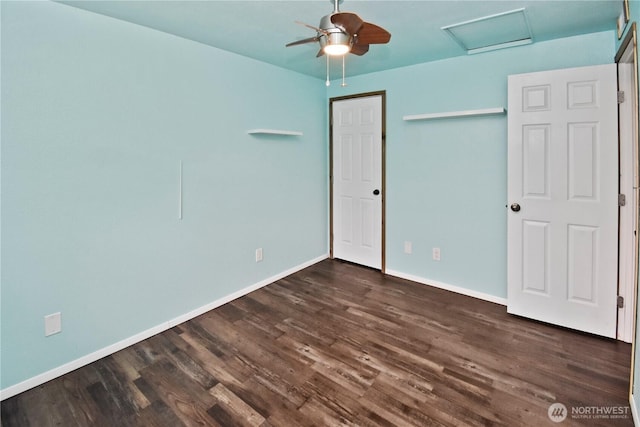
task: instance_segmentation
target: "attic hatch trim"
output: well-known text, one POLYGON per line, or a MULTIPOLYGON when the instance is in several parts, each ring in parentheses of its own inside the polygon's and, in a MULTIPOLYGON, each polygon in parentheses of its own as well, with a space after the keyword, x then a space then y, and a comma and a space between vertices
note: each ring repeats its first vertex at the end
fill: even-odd
POLYGON ((469 54, 475 54, 500 49, 533 43, 533 37, 529 21, 525 12, 525 7, 513 10, 504 12, 441 27, 455 42, 469 54), (483 45, 475 45, 474 40, 463 33, 472 32, 476 31, 490 23, 491 25, 507 27, 509 25, 513 27, 514 23, 518 28, 512 30, 512 34, 507 34, 501 39, 497 39, 483 45))

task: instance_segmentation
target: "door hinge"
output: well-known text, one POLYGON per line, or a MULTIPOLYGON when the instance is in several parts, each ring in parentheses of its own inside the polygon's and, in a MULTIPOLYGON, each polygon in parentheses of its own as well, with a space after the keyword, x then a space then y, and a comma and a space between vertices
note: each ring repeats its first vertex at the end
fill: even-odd
POLYGON ((619 104, 624 103, 625 99, 625 95, 624 91, 618 91, 617 94, 617 103, 619 104))
POLYGON ((618 205, 621 206, 625 206, 626 204, 626 196, 623 194, 619 194, 618 197, 618 205))
POLYGON ((624 308, 624 297, 622 296, 617 296, 617 307, 620 308, 624 308))

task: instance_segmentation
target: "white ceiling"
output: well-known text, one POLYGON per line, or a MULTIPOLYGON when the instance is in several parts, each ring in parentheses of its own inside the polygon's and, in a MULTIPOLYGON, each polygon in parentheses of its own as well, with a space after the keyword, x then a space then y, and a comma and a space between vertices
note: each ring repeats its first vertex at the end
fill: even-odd
MULTIPOLYGON (((347 57, 347 76, 363 74, 468 54, 442 27, 523 8, 535 42, 576 35, 615 29, 617 19, 622 9, 622 0, 505 0, 497 1, 475 0, 423 0, 419 1, 377 0, 345 0, 340 7, 341 11, 355 12, 365 21, 374 23, 388 30, 392 35, 390 43, 385 45, 371 45, 370 51, 362 57, 351 55, 347 57)), ((315 77, 324 78, 326 71, 325 57, 315 58, 319 47, 315 43, 285 48, 286 43, 315 35, 314 31, 293 22, 299 20, 317 26, 321 17, 332 12, 333 4, 331 0, 255 1, 126 0, 75 0, 60 2, 70 5, 179 36, 315 77)), ((498 25, 485 27, 480 37, 489 39, 505 30, 498 25)))

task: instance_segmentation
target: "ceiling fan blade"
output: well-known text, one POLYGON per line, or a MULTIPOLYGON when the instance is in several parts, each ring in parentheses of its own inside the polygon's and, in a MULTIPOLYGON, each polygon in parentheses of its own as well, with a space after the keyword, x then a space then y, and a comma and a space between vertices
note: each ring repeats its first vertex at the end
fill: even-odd
POLYGON ((364 22, 361 29, 357 33, 357 37, 358 43, 363 44, 383 44, 388 43, 391 37, 390 33, 381 27, 367 22, 364 22))
POLYGON ((295 23, 306 27, 310 29, 314 30, 319 33, 325 34, 329 34, 328 33, 327 31, 311 25, 303 22, 299 21, 296 20, 295 23))
POLYGON ((369 50, 369 44, 364 44, 358 43, 353 45, 350 51, 351 54, 355 54, 356 55, 361 56, 368 52, 369 50))
POLYGON ((357 34, 365 23, 359 16, 353 13, 345 12, 339 12, 331 15, 331 22, 335 25, 343 29, 347 34, 352 35, 357 34))
POLYGON ((312 37, 296 41, 286 44, 286 47, 294 46, 304 44, 313 42, 317 42, 319 39, 319 37, 315 36, 317 37, 312 37))

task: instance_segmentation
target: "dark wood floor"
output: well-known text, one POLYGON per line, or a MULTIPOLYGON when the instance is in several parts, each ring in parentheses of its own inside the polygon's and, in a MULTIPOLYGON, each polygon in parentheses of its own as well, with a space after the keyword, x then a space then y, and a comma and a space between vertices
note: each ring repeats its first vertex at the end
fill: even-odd
POLYGON ((380 274, 368 269, 329 259, 183 324, 55 380, 2 402, 2 427, 15 426, 330 426, 493 425, 516 426, 575 425, 632 425, 630 411, 626 419, 577 419, 571 416, 572 408, 597 407, 628 407, 627 395, 630 360, 630 345, 557 328, 508 315, 505 307, 380 274), (557 401, 566 405, 570 416, 561 424, 552 423, 547 414, 549 406, 557 401))

